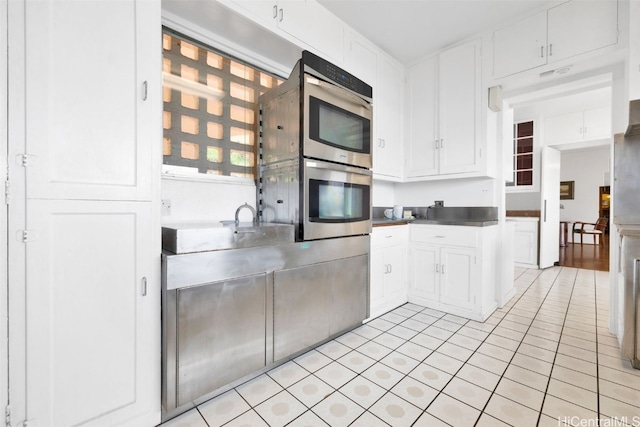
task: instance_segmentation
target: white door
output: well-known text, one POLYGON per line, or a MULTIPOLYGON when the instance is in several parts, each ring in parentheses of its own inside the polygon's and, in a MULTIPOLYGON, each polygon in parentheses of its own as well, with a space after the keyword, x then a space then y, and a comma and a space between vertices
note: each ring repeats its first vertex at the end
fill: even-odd
POLYGON ((402 94, 404 87, 402 70, 387 58, 383 56, 379 60, 378 86, 374 88, 373 92, 375 97, 374 108, 375 122, 374 127, 373 173, 398 178, 402 177, 403 169, 403 141, 402 136, 403 124, 402 120, 403 102, 402 94))
POLYGON ((26 243, 27 278, 26 299, 27 326, 26 357, 26 385, 27 419, 40 426, 112 425, 149 426, 159 422, 160 375, 157 369, 160 355, 159 335, 147 326, 150 320, 160 325, 160 288, 153 285, 157 266, 152 260, 155 249, 150 226, 152 208, 149 202, 80 201, 27 200, 27 228, 32 235, 26 243))
POLYGON ((548 10, 548 62, 551 63, 617 43, 618 33, 618 5, 616 0, 602 0, 600 1, 572 1, 564 3, 548 10))
POLYGON ((55 426, 61 425, 132 426, 155 426, 160 420, 160 254, 159 171, 161 160, 161 67, 160 6, 158 2, 123 0, 115 2, 44 1, 8 2, 8 92, 8 139, 11 191, 8 226, 9 270, 9 392, 11 407, 11 425, 55 426))
POLYGON ((481 109, 480 100, 481 75, 480 70, 480 51, 481 45, 478 39, 442 52, 439 58, 439 133, 440 140, 439 157, 439 174, 471 172, 479 169, 478 159, 479 155, 478 149, 480 122, 479 117, 481 109))
POLYGON ((560 172, 561 156, 559 150, 549 147, 542 147, 541 166, 541 207, 540 230, 539 263, 539 268, 546 268, 552 266, 559 261, 559 225, 560 193, 559 189, 560 183, 560 172))
POLYGON ((381 314, 375 309, 384 303, 385 298, 384 291, 384 284, 387 271, 385 261, 385 248, 372 248, 370 254, 370 295, 369 299, 370 309, 370 318, 381 314))
MULTIPOLYGON (((0 405, 6 406, 9 402, 8 393, 8 361, 6 356, 8 352, 8 341, 7 304, 3 302, 0 306, 0 352, 0 374, 0 405)), ((5 254, 0 261, 0 301, 8 301, 8 260, 5 254)), ((7 55, 3 53, 0 57, 0 100, 7 100, 7 55)), ((8 147, 6 137, 0 137, 0 167, 2 171, 0 176, 4 182, 7 178, 7 161, 8 147)), ((8 217, 6 208, 1 208, 0 213, 0 247, 8 248, 7 233, 8 217)), ((0 134, 7 136, 7 102, 0 102, 0 134)), ((7 14, 7 0, 0 0, 0 26, 5 29, 8 23, 7 14)), ((0 31, 0 52, 7 52, 7 31, 0 31)))
POLYGON ((29 198, 121 200, 149 200, 151 178, 152 146, 158 142, 149 140, 156 133, 148 126, 155 113, 144 98, 145 82, 149 93, 152 75, 144 72, 160 53, 150 48, 148 37, 160 38, 159 29, 146 25, 154 6, 132 0, 114 1, 48 1, 25 1, 25 19, 26 115, 29 123, 26 144, 29 165, 27 172, 29 198))
POLYGON ((441 274, 440 301, 446 304, 457 307, 467 309, 473 309, 476 305, 477 295, 479 286, 478 282, 479 278, 477 272, 475 250, 452 248, 441 248, 441 274))
POLYGON ((517 23, 494 32, 493 37, 494 54, 493 77, 499 78, 546 64, 547 13, 544 11, 529 17, 517 23))
POLYGON ((435 301, 439 301, 439 293, 440 273, 439 256, 440 248, 436 246, 423 245, 413 244, 410 249, 410 267, 409 271, 411 294, 423 298, 429 299, 435 301))
POLYGON ((438 174, 438 159, 437 155, 439 146, 437 139, 437 74, 437 57, 433 57, 419 63, 408 69, 408 89, 407 93, 408 101, 408 131, 407 158, 406 162, 407 168, 406 177, 418 177, 438 174))
POLYGON ((388 273, 385 279, 385 299, 390 300, 394 300, 406 298, 405 273, 405 269, 406 251, 404 245, 396 245, 385 249, 385 263, 388 267, 388 273))

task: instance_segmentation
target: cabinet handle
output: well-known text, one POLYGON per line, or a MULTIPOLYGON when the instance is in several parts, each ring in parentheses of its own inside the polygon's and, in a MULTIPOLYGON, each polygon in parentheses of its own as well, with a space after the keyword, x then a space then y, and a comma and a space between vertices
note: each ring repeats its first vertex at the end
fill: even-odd
POLYGON ((445 140, 441 139, 440 140, 440 148, 443 148, 443 141, 445 140))
POLYGON ((441 267, 441 273, 444 274, 445 274, 445 267, 444 263, 441 267))
POLYGON ((587 135, 586 134, 587 132, 587 127, 584 127, 583 130, 583 134, 587 135))
POLYGON ((279 22, 282 22, 283 20, 283 10, 281 7, 279 10, 279 22))
POLYGON ((148 82, 146 81, 143 82, 142 95, 142 100, 145 101, 147 100, 148 96, 148 82))
POLYGON ((552 46, 554 45, 550 44, 549 45, 549 56, 552 56, 553 52, 552 54, 552 46))
POLYGON ((544 46, 541 46, 540 50, 541 54, 541 58, 544 58, 544 46))
POLYGON ((392 266, 393 265, 389 264, 389 272, 391 275, 392 271, 392 266))
POLYGON ((142 296, 146 296, 147 294, 147 278, 145 277, 143 277, 141 281, 141 292, 142 296))
POLYGON ((434 141, 435 149, 438 149, 439 147, 439 140, 437 139, 435 140, 434 141))
POLYGON ((277 4, 273 6, 273 19, 276 19, 277 17, 277 12, 278 14, 277 8, 277 4))
POLYGON ((435 270, 438 274, 440 272, 439 269, 439 264, 435 264, 435 270))

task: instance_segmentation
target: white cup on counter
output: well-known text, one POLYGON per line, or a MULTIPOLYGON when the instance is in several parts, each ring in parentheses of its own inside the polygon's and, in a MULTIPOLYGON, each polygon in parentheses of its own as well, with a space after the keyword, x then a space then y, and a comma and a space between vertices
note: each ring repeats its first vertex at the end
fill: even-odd
POLYGON ((390 219, 401 219, 403 216, 403 206, 399 205, 394 205, 394 207, 392 208, 386 209, 384 210, 384 214, 385 218, 390 219))
POLYGON ((403 216, 403 206, 399 205, 394 205, 393 210, 393 218, 398 219, 402 218, 403 216))

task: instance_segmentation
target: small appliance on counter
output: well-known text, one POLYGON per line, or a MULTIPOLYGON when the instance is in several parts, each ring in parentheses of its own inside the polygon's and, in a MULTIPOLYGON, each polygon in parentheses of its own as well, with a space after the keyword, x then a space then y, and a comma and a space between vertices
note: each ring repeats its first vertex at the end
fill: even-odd
POLYGON ((612 198, 613 208, 613 222, 617 226, 620 237, 620 272, 623 278, 624 293, 623 318, 622 355, 630 360, 634 368, 640 369, 640 170, 639 166, 640 162, 640 100, 635 100, 630 102, 630 116, 629 125, 625 134, 616 134, 614 138, 614 189, 612 198))

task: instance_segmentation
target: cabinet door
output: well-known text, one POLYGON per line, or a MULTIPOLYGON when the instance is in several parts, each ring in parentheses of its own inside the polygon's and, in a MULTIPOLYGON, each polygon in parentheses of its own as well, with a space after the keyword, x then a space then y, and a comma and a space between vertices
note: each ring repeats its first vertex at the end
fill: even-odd
POLYGON ((27 224, 32 233, 32 240, 26 243, 26 258, 28 269, 26 288, 26 418, 41 426, 86 425, 156 425, 160 420, 160 284, 152 260, 159 255, 159 248, 155 248, 150 227, 152 207, 150 202, 68 201, 27 200, 27 224))
POLYGON ((478 288, 480 287, 476 270, 476 250, 452 248, 442 248, 440 252, 441 262, 440 268, 441 276, 440 298, 443 303, 461 308, 472 309, 476 306, 478 288))
POLYGON ((548 39, 549 47, 548 62, 551 63, 617 43, 617 18, 618 9, 616 0, 601 0, 599 1, 569 1, 548 10, 548 39))
POLYGON ((524 264, 537 265, 537 253, 535 253, 537 237, 537 233, 529 231, 519 231, 517 224, 514 236, 514 262, 524 264))
POLYGON ((26 17, 26 119, 29 124, 26 142, 29 166, 27 172, 28 198, 116 200, 151 200, 152 163, 160 160, 152 154, 159 143, 154 138, 161 128, 154 130, 148 123, 158 124, 161 105, 155 91, 159 88, 160 36, 154 32, 160 22, 159 6, 153 2, 125 0, 114 2, 41 1, 25 3, 26 17))
POLYGON ((578 112, 546 117, 544 123, 544 145, 554 145, 578 141, 582 140, 583 118, 583 112, 578 112))
POLYGON ((409 130, 406 165, 406 177, 416 177, 434 175, 438 173, 438 160, 437 156, 439 145, 436 122, 438 105, 437 100, 437 57, 432 57, 408 69, 408 126, 409 130))
POLYGON ((378 77, 378 95, 374 87, 374 94, 376 101, 374 105, 374 113, 376 121, 374 128, 373 173, 398 178, 402 177, 403 142, 402 133, 403 125, 402 121, 403 117, 403 74, 402 69, 395 64, 389 59, 383 56, 380 60, 380 71, 378 77))
POLYGON ((440 174, 471 172, 479 169, 478 157, 480 101, 480 41, 476 40, 456 47, 444 52, 440 55, 439 68, 440 89, 439 98, 439 134, 441 142, 439 150, 439 166, 440 174))
POLYGON ((375 308, 384 303, 385 297, 384 290, 385 280, 387 273, 387 267, 385 262, 384 249, 382 248, 372 248, 370 254, 370 306, 371 316, 378 314, 375 308))
POLYGON ((494 54, 493 73, 494 78, 503 77, 540 66, 546 64, 546 45, 547 13, 545 11, 527 18, 515 24, 494 32, 493 37, 494 54))
POLYGON ((349 52, 345 59, 346 69, 352 74, 365 82, 374 88, 373 92, 374 100, 377 95, 377 83, 378 55, 374 48, 367 43, 361 40, 355 35, 351 33, 351 40, 349 44, 349 52))
POLYGON ((388 266, 384 284, 385 288, 385 299, 393 299, 402 298, 403 294, 406 299, 406 289, 404 275, 406 255, 406 251, 404 245, 396 245, 385 249, 385 257, 384 261, 386 266, 388 266))
POLYGON ((267 342, 265 329, 266 315, 267 286, 266 273, 199 286, 189 287, 177 290, 176 352, 177 408, 260 369, 265 367, 267 342))
POLYGON ((584 111, 584 120, 583 135, 585 140, 603 139, 612 137, 611 124, 611 111, 609 107, 605 106, 596 108, 590 109, 584 111))
POLYGON ((410 293, 417 296, 437 301, 439 300, 439 283, 440 279, 439 256, 439 247, 435 246, 417 244, 413 244, 410 249, 410 266, 409 270, 410 284, 410 293))
POLYGON ((306 44, 318 50, 338 64, 342 64, 344 60, 344 27, 339 19, 325 8, 315 1, 291 0, 278 0, 277 26, 282 30, 306 44))

